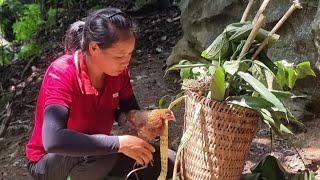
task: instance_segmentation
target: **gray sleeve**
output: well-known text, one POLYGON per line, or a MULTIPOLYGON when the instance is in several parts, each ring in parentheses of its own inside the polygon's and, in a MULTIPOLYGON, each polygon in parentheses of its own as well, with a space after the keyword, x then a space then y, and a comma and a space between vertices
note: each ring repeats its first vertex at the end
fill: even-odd
POLYGON ((43 144, 45 149, 47 153, 56 153, 63 154, 71 156, 80 156, 101 155, 105 155, 113 153, 117 153, 119 149, 119 140, 118 136, 110 136, 101 134, 89 135, 71 130, 67 128, 67 122, 69 114, 68 108, 62 105, 54 104, 50 104, 45 107, 44 116, 44 120, 43 124, 42 133, 43 144))

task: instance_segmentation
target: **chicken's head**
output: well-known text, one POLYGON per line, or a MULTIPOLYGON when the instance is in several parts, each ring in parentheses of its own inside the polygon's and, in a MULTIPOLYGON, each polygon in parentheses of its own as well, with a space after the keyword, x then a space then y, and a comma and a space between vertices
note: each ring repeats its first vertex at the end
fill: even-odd
POLYGON ((175 121, 176 119, 173 112, 171 110, 167 109, 163 109, 162 118, 163 119, 167 121, 175 121))

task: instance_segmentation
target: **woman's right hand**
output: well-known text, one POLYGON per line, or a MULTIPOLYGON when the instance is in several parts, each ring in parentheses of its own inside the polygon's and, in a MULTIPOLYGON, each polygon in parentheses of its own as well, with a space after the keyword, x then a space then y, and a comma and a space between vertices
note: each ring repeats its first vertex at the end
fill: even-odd
POLYGON ((119 144, 120 144, 119 148, 119 152, 124 154, 129 157, 137 161, 138 164, 143 165, 147 165, 153 158, 153 157, 152 153, 155 152, 155 148, 151 145, 145 141, 135 136, 127 135, 122 135, 124 136, 119 136, 119 144))

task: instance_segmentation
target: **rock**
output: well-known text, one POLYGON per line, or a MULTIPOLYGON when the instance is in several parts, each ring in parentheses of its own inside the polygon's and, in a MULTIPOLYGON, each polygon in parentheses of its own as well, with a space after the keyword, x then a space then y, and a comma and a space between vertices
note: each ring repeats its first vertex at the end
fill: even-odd
POLYGON ((318 71, 320 68, 320 55, 319 57, 320 51, 320 0, 319 2, 318 9, 314 20, 312 24, 312 31, 314 35, 314 39, 315 45, 317 49, 318 53, 318 59, 316 60, 316 64, 318 71))
POLYGON ((166 41, 167 40, 167 36, 163 36, 159 39, 161 39, 161 41, 166 41))
POLYGON ((161 53, 162 52, 162 48, 160 47, 158 47, 155 49, 157 53, 161 53))
POLYGON ((138 15, 147 14, 158 10, 162 10, 169 7, 172 3, 172 1, 170 0, 136 0, 134 4, 134 6, 133 11, 135 12, 130 12, 131 15, 138 15))

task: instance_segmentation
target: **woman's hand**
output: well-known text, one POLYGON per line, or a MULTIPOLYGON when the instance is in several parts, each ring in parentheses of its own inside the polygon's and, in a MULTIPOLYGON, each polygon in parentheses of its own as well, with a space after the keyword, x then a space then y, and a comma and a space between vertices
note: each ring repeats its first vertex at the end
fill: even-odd
POLYGON ((154 147, 145 141, 135 136, 127 135, 122 135, 124 136, 119 136, 119 144, 120 142, 119 152, 124 154, 129 157, 137 161, 138 164, 143 165, 149 164, 149 163, 153 158, 153 157, 152 153, 156 151, 155 150, 154 147))

